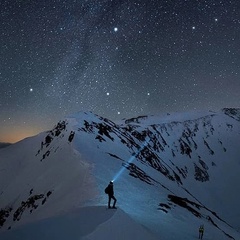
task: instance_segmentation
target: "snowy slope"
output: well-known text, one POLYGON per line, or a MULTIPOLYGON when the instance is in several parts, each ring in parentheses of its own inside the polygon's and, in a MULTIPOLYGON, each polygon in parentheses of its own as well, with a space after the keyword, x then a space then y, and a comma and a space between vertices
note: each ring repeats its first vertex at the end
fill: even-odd
POLYGON ((50 218, 42 220, 23 226, 17 228, 11 231, 6 231, 0 234, 2 240, 18 240, 22 239, 27 240, 57 239, 86 240, 111 239, 119 240, 126 239, 131 239, 135 238, 139 240, 157 240, 157 238, 150 232, 142 226, 133 220, 125 213, 121 210, 108 210, 104 207, 84 207, 67 213, 50 218))
MULTIPOLYGON (((81 112, 70 116, 56 125, 53 130, 25 140, 0 150, 0 198, 1 202, 0 223, 0 231, 7 230, 8 234, 14 234, 15 229, 20 225, 55 216, 59 214, 67 214, 73 209, 83 206, 99 206, 106 205, 107 198, 103 190, 110 180, 114 179, 115 193, 118 200, 117 204, 123 211, 140 224, 145 226, 162 239, 192 239, 197 237, 197 230, 200 224, 205 224, 205 239, 240 239, 240 234, 238 198, 240 190, 239 181, 240 162, 239 158, 240 152, 238 145, 240 138, 240 109, 224 109, 218 112, 205 112, 173 113, 162 116, 145 116, 124 120, 118 124, 89 112, 85 113, 81 112)), ((99 232, 93 232, 90 239, 102 239, 97 237, 102 231, 107 234, 105 229, 99 232)), ((123 224, 124 220, 119 222, 116 218, 116 224, 123 224)), ((124 212, 118 210, 115 217, 124 212)))

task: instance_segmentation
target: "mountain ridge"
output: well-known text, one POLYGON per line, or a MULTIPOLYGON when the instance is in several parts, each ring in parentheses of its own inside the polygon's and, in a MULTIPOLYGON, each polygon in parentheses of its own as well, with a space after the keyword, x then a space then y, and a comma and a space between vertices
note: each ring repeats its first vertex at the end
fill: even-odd
MULTIPOLYGON (((30 155, 39 166, 45 169, 42 165, 56 166, 60 160, 63 162, 57 174, 62 177, 63 172, 69 173, 77 166, 79 172, 75 172, 75 181, 78 177, 80 172, 87 172, 87 180, 83 184, 84 176, 77 184, 71 181, 64 189, 79 187, 87 193, 90 186, 94 188, 85 199, 76 194, 69 195, 74 200, 70 209, 85 204, 104 204, 106 200, 102 190, 107 181, 115 178, 116 186, 120 184, 117 190, 121 193, 118 198, 119 204, 125 204, 124 209, 127 213, 133 216, 149 228, 149 224, 142 216, 144 210, 132 206, 133 202, 139 202, 140 206, 144 207, 155 216, 155 221, 161 216, 168 219, 169 214, 187 211, 189 218, 193 217, 212 225, 228 238, 235 238, 228 234, 238 228, 237 221, 230 218, 227 211, 222 213, 221 207, 223 203, 234 208, 238 207, 238 202, 223 196, 216 190, 217 186, 216 182, 222 183, 221 176, 223 170, 230 167, 232 172, 238 168, 238 158, 239 150, 234 147, 239 139, 239 109, 224 109, 219 112, 208 112, 202 116, 198 113, 190 116, 191 120, 184 120, 190 117, 178 113, 176 117, 166 114, 167 118, 172 117, 173 121, 163 123, 161 119, 159 124, 152 124, 156 120, 155 116, 143 116, 136 118, 126 119, 117 124, 112 121, 92 113, 84 112, 73 114, 61 121, 50 131, 41 134, 34 138, 36 143, 30 155), (129 192, 136 192, 127 202, 124 193, 129 181, 129 192), (69 162, 64 158, 71 157, 71 167, 63 170, 69 162), (142 192, 149 192, 151 197, 142 196, 142 192), (232 158, 231 162, 226 162, 225 157, 232 158), (183 120, 176 122, 177 117, 183 120), (147 205, 150 200, 150 207, 147 205), (199 194, 200 190, 204 194, 199 194), (207 195, 211 193, 211 198, 207 195)), ((36 209, 41 205, 50 204, 54 205, 58 197, 52 198, 56 194, 61 194, 61 189, 56 182, 42 192, 31 196, 29 186, 27 191, 31 197, 24 196, 23 205, 5 214, 4 226, 9 220, 13 226, 15 221, 10 221, 11 212, 23 210, 21 216, 31 207, 31 214, 35 211, 34 202, 38 202, 36 209)), ((236 176, 229 179, 229 184, 233 184, 240 178, 236 176)), ((65 199, 65 205, 59 203, 59 210, 71 204, 65 199)), ((44 175, 48 180, 49 175, 44 175)), ((70 177, 65 178, 70 182, 70 177)), ((53 211, 53 215, 59 211, 53 211)), ((157 223, 152 229, 156 229, 157 223)), ((18 220, 22 222, 22 217, 18 220)))

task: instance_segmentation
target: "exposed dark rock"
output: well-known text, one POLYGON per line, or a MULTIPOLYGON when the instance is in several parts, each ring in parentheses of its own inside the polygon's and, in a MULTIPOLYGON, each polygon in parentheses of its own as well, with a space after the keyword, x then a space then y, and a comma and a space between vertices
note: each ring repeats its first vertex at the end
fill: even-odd
POLYGON ((195 172, 195 179, 198 181, 203 181, 201 182, 209 181, 209 175, 206 169, 202 169, 195 163, 194 162, 195 172))
POLYGON ((199 162, 203 169, 208 170, 209 168, 206 163, 202 160, 201 159, 199 155, 199 162))
POLYGON ((171 209, 171 208, 168 204, 160 203, 159 206, 169 209, 171 209))
POLYGON ((6 220, 9 216, 9 215, 12 210, 12 209, 11 207, 7 207, 3 209, 0 209, 0 228, 3 226, 6 221, 6 220))
POLYGON ((136 158, 137 156, 137 159, 141 160, 141 162, 149 164, 150 166, 160 172, 171 180, 173 181, 175 180, 173 176, 172 177, 168 168, 158 156, 159 155, 157 155, 147 147, 144 147, 141 151, 137 153, 136 158))
POLYGON ((41 203, 44 204, 52 193, 52 191, 48 191, 45 197, 45 194, 37 194, 29 197, 26 201, 22 201, 21 204, 21 206, 17 208, 13 215, 13 221, 19 221, 21 218, 23 213, 28 209, 31 214, 35 209, 37 209, 41 200, 42 199, 43 199, 41 203))
POLYGON ((181 173, 181 176, 185 179, 187 176, 187 168, 185 165, 185 169, 181 168, 181 170, 177 165, 176 168, 178 171, 180 175, 181 173))
POLYGON ((48 134, 45 138, 45 144, 50 144, 52 140, 52 137, 49 135, 48 134))
POLYGON ((50 155, 50 151, 49 150, 44 154, 43 155, 41 161, 46 158, 46 157, 50 155))
POLYGON ((144 115, 143 116, 139 116, 135 118, 132 118, 125 120, 125 124, 134 123, 139 123, 139 120, 146 119, 147 119, 148 116, 144 115))
POLYGON ((48 191, 46 195, 48 198, 52 193, 52 191, 48 191))
POLYGON ((194 202, 187 199, 188 198, 183 198, 173 195, 168 195, 168 197, 169 201, 170 201, 182 207, 187 209, 189 211, 194 215, 197 217, 202 217, 201 213, 194 208, 200 209, 201 206, 198 204, 194 202))
POLYGON ((180 138, 180 141, 179 139, 181 153, 183 156, 184 154, 190 157, 188 158, 192 158, 191 157, 192 150, 190 146, 180 138))
POLYGON ((100 123, 96 125, 96 129, 97 128, 100 130, 97 132, 101 135, 104 135, 113 141, 114 139, 115 138, 111 137, 109 133, 111 132, 111 127, 105 124, 101 123, 100 123))
POLYGON ((34 210, 32 209, 36 209, 38 206, 37 204, 38 200, 44 198, 44 194, 37 194, 39 195, 35 195, 28 198, 26 202, 24 201, 22 201, 21 206, 14 212, 13 219, 15 221, 17 220, 18 221, 20 220, 23 213, 26 209, 30 209, 30 213, 34 210))
POLYGON ((204 140, 204 146, 205 144, 208 149, 210 154, 213 155, 214 155, 214 152, 210 147, 206 140, 204 140))
POLYGON ((42 205, 46 202, 46 198, 45 197, 42 201, 42 205))
POLYGON ((225 114, 234 119, 238 121, 240 121, 240 108, 224 108, 223 111, 225 114))
POLYGON ((143 142, 145 141, 147 134, 147 132, 145 131, 142 132, 134 131, 133 130, 132 135, 140 141, 143 142))
POLYGON ((151 125, 151 126, 153 129, 157 134, 154 134, 159 138, 160 138, 163 145, 163 146, 167 146, 167 144, 166 140, 165 140, 160 132, 159 130, 158 132, 158 127, 155 125, 151 125))
POLYGON ((160 210, 166 213, 167 213, 169 212, 165 209, 160 207, 160 208, 157 209, 160 210))
POLYGON ((212 162, 212 166, 216 166, 216 163, 214 162, 212 162))
POLYGON ((109 153, 106 154, 108 154, 112 157, 117 158, 115 159, 123 160, 121 158, 113 154, 109 153))
POLYGON ((75 132, 73 131, 71 131, 69 136, 68 139, 69 142, 72 142, 73 138, 74 138, 75 132))
POLYGON ((136 164, 130 163, 123 163, 123 167, 124 167, 129 170, 129 175, 133 177, 137 178, 144 182, 145 182, 150 185, 153 185, 156 181, 145 173, 145 172, 135 165, 136 164))
POLYGON ((106 141, 102 136, 98 135, 94 138, 96 139, 100 140, 98 141, 101 142, 105 141, 106 143, 106 141))
POLYGON ((93 125, 92 125, 85 120, 84 119, 84 124, 85 128, 82 128, 83 130, 89 133, 93 133, 93 125))
POLYGON ((168 210, 172 208, 167 204, 161 203, 160 202, 158 209, 159 210, 164 211, 162 212, 168 213, 168 210))
POLYGON ((31 195, 33 191, 33 188, 32 188, 29 193, 29 195, 31 195))

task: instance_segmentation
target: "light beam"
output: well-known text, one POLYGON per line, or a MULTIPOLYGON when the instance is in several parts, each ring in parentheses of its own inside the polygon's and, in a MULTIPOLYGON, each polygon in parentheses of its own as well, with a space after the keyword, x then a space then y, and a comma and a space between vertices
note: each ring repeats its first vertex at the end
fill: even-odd
MULTIPOLYGON (((136 157, 149 142, 150 141, 150 137, 149 139, 145 141, 145 142, 141 147, 138 152, 131 157, 127 162, 129 164, 133 162, 136 157)), ((114 183, 124 171, 126 169, 123 165, 121 168, 117 173, 112 180, 114 183)))

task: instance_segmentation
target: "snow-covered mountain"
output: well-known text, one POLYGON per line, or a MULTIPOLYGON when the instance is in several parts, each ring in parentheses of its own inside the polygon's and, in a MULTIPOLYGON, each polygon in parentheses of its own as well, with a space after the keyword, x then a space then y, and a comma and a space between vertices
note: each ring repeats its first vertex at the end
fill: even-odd
MULTIPOLYGON (((198 226, 203 223, 205 227, 204 239, 240 239, 240 209, 238 205, 240 192, 239 180, 240 164, 240 148, 238 147, 240 138, 240 109, 224 109, 218 112, 203 112, 175 113, 158 116, 141 116, 136 118, 126 119, 117 123, 89 112, 82 112, 74 114, 59 122, 52 130, 24 140, 0 150, 0 239, 32 239, 25 236, 32 228, 37 236, 42 236, 37 233, 38 229, 45 229, 48 233, 49 225, 57 227, 56 223, 66 223, 68 219, 75 219, 79 222, 77 239, 104 239, 113 231, 125 232, 130 233, 129 227, 122 227, 129 217, 138 227, 130 228, 146 239, 151 239, 143 234, 146 227, 160 239, 193 239, 198 237, 198 226), (87 216, 72 216, 73 212, 82 212, 94 218, 94 211, 88 212, 89 208, 94 206, 96 213, 95 217, 101 219, 94 230, 83 233, 80 222, 87 216), (118 210, 106 210, 107 196, 103 191, 110 180, 114 180, 115 195, 117 199, 118 210), (21 233, 22 238, 13 238, 21 233), (107 222, 107 227, 101 227, 107 222)), ((118 234, 118 238, 112 239, 132 239, 131 234, 122 236, 118 234)), ((42 239, 53 239, 46 232, 42 239)))

